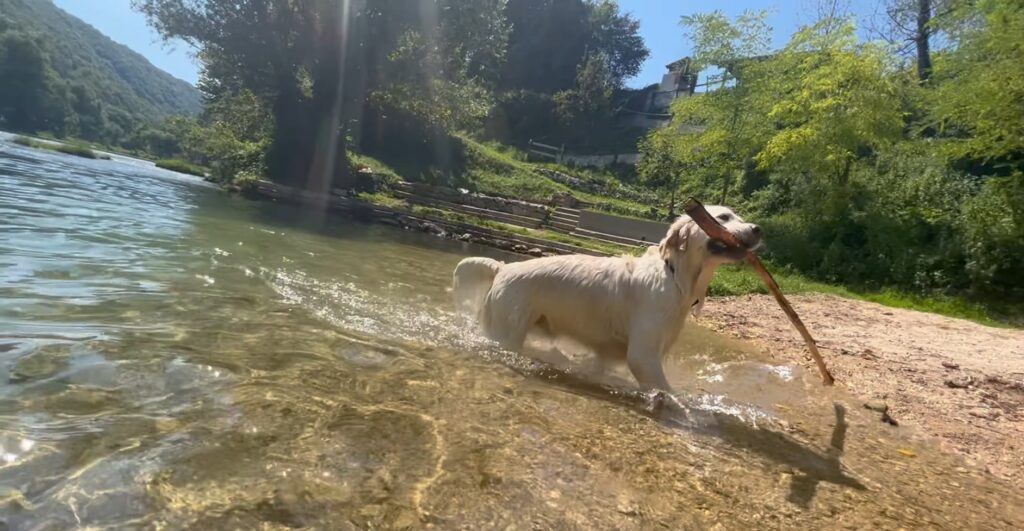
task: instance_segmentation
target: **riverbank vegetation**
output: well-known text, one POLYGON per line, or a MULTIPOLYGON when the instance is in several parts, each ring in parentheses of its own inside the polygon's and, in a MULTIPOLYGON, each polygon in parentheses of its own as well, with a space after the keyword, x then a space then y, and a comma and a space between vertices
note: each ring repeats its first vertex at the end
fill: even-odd
POLYGON ((165 169, 181 173, 189 174, 201 177, 204 177, 206 174, 205 170, 201 167, 195 164, 179 159, 161 159, 154 162, 158 168, 165 169))
POLYGON ((93 151, 87 146, 75 143, 44 142, 23 136, 18 136, 11 141, 16 144, 37 149, 44 149, 59 152, 84 158, 110 160, 109 156, 103 154, 99 154, 93 151))
MULTIPOLYGON (((808 279, 806 286, 842 285, 845 294, 929 309, 946 300, 945 313, 1013 319, 1024 299, 1024 60, 1024 6, 1008 0, 878 1, 888 19, 915 24, 870 24, 871 32, 857 31, 855 20, 833 10, 802 28, 781 48, 771 49, 765 14, 750 12, 734 20, 716 12, 684 18, 681 30, 694 44, 693 68, 722 74, 719 88, 677 99, 669 126, 643 136, 620 119, 630 92, 622 86, 648 55, 634 20, 611 1, 490 0, 470 3, 426 0, 414 11, 397 2, 355 2, 344 20, 333 2, 245 1, 245 10, 222 10, 222 1, 134 0, 162 35, 186 40, 201 50, 205 107, 198 119, 168 119, 156 136, 168 140, 167 153, 209 167, 213 179, 264 178, 309 189, 360 188, 358 168, 365 165, 399 178, 537 201, 565 191, 614 212, 641 217, 663 217, 688 195, 728 204, 766 227, 771 240, 766 255, 777 267, 808 279), (638 143, 642 158, 636 171, 587 171, 527 162, 521 151, 530 139, 597 152, 618 142, 617 149, 638 143), (587 186, 571 186, 542 171, 556 170, 587 186)), ((736 282, 722 284, 719 293, 755 288, 736 282)))
MULTIPOLYGON (((907 292, 944 297, 955 295, 981 301, 1024 301, 1024 59, 1024 8, 1017 2, 994 1, 944 2, 934 19, 924 21, 920 35, 902 35, 894 28, 888 38, 910 38, 909 60, 881 41, 860 41, 850 20, 826 18, 800 30, 782 50, 767 50, 768 28, 763 14, 748 14, 733 21, 717 13, 692 17, 683 21, 695 43, 697 62, 725 70, 732 87, 679 101, 673 107, 673 126, 652 133, 642 144, 641 176, 654 180, 663 175, 684 175, 682 179, 660 184, 735 206, 763 225, 771 236, 770 259, 821 281, 872 288, 895 287, 907 292), (699 124, 698 132, 682 133, 680 126, 699 124), (944 44, 936 50, 928 49, 928 42, 944 44)), ((889 6, 910 21, 920 15, 901 3, 889 6)))

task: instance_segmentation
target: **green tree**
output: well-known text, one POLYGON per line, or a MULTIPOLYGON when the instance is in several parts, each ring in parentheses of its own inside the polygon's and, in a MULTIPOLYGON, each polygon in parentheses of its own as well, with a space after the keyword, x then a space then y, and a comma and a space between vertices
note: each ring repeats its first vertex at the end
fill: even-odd
POLYGON ((639 32, 639 22, 628 14, 622 13, 617 2, 610 0, 601 0, 590 4, 591 12, 589 18, 590 31, 589 52, 603 54, 607 59, 609 82, 616 87, 621 87, 624 81, 638 74, 644 62, 650 54, 639 32))
POLYGON ((112 41, 89 25, 60 9, 50 0, 0 0, 0 40, 16 39, 22 42, 12 42, 11 63, 5 60, 5 68, 14 69, 0 74, 0 91, 8 98, 18 98, 20 103, 0 102, 5 114, 14 115, 14 122, 31 122, 16 127, 59 135, 71 135, 93 141, 116 144, 129 138, 135 130, 151 127, 168 115, 197 113, 200 105, 198 91, 187 83, 177 79, 151 65, 140 55, 112 41))
POLYGON ((344 136, 340 132, 345 37, 352 29, 351 19, 339 3, 326 0, 245 0, 238 2, 211 0, 184 2, 177 0, 136 0, 132 3, 148 17, 151 23, 165 38, 180 38, 203 50, 207 79, 203 87, 245 87, 264 100, 274 116, 275 126, 267 158, 268 172, 272 178, 317 190, 325 190, 335 183, 344 185, 348 177, 344 136))
POLYGON ((847 23, 835 28, 834 21, 824 21, 799 31, 788 45, 769 64, 775 80, 771 89, 776 95, 767 116, 777 129, 756 158, 760 166, 822 178, 839 187, 845 186, 854 162, 860 153, 888 146, 900 137, 903 124, 898 87, 890 75, 888 59, 883 48, 871 43, 858 44, 853 24, 847 23))
POLYGON ((490 87, 496 80, 498 69, 504 55, 508 31, 504 16, 505 0, 483 0, 476 2, 445 0, 437 3, 438 10, 445 14, 433 25, 414 24, 401 34, 381 68, 382 80, 371 94, 371 102, 384 107, 401 110, 446 130, 467 129, 478 125, 492 105, 490 87))
POLYGON ((582 0, 508 0, 506 15, 512 29, 509 39, 507 58, 501 70, 500 89, 505 90, 525 90, 546 94, 572 89, 575 85, 577 69, 590 56, 598 54, 605 56, 607 83, 619 87, 624 80, 636 74, 649 53, 639 33, 639 23, 629 15, 621 13, 616 2, 609 0, 586 2, 582 0))
POLYGON ((709 67, 728 68, 740 61, 758 57, 766 53, 770 42, 771 27, 767 23, 767 11, 745 11, 732 22, 720 11, 709 12, 681 17, 680 24, 684 27, 686 36, 692 40, 693 50, 693 68, 699 70, 709 67))
POLYGON ((611 116, 611 106, 612 88, 609 84, 608 65, 607 58, 599 53, 589 57, 578 67, 575 88, 554 94, 557 114, 565 125, 579 129, 584 139, 589 138, 592 131, 611 116))
POLYGON ((91 86, 76 82, 70 86, 71 108, 76 118, 77 128, 76 134, 84 138, 107 140, 108 126, 103 104, 91 86))
POLYGON ((450 113, 467 92, 459 89, 476 86, 476 80, 492 78, 503 51, 501 1, 465 3, 452 0, 417 0, 413 5, 403 0, 245 0, 234 2, 219 0, 135 0, 135 4, 165 36, 182 38, 202 49, 204 72, 201 88, 213 99, 233 95, 245 88, 263 101, 272 114, 274 126, 265 165, 271 178, 320 190, 349 183, 346 151, 348 134, 376 139, 379 129, 364 130, 367 124, 378 126, 386 112, 379 107, 401 103, 411 110, 434 113, 443 103, 450 113), (425 60, 414 64, 412 58, 425 60))
POLYGON ((682 177, 686 167, 681 158, 675 155, 676 137, 666 129, 662 129, 643 138, 638 147, 642 156, 638 162, 637 170, 640 184, 656 193, 658 197, 668 196, 667 209, 671 218, 675 213, 676 198, 679 191, 682 177))
POLYGON ((932 123, 939 131, 945 153, 954 163, 963 164, 967 160, 973 172, 984 174, 985 181, 979 194, 966 202, 963 227, 968 247, 968 270, 979 283, 1003 286, 1012 285, 1024 275, 1024 59, 1024 4, 1011 0, 981 0, 962 4, 947 22, 958 30, 952 33, 956 47, 937 62, 933 79, 934 87, 929 96, 932 123))
POLYGON ((52 74, 49 68, 49 59, 37 38, 20 32, 8 32, 0 34, 0 77, 3 81, 0 85, 0 118, 6 126, 16 130, 29 131, 50 130, 58 125, 63 129, 63 116, 56 116, 55 109, 58 105, 56 92, 52 82, 52 74))
POLYGON ((1024 3, 1005 0, 981 0, 963 8, 958 17, 978 21, 956 35, 957 46, 942 62, 936 73, 938 85, 931 98, 932 118, 937 127, 954 139, 951 144, 956 155, 1004 162, 1024 170, 1024 98, 1024 3))
POLYGON ((694 68, 715 67, 722 69, 727 88, 680 100, 673 109, 674 122, 679 129, 688 124, 699 124, 704 132, 679 139, 683 145, 677 147, 677 155, 694 165, 711 169, 721 176, 722 187, 719 202, 726 204, 736 175, 751 167, 750 161, 764 145, 771 124, 764 119, 765 107, 773 80, 770 68, 762 60, 767 51, 771 30, 766 21, 767 11, 746 11, 732 21, 718 11, 710 13, 683 17, 681 23, 694 43, 694 68))
POLYGON ((506 15, 511 26, 506 60, 502 66, 500 88, 506 91, 519 89, 548 94, 572 88, 575 82, 576 68, 586 53, 589 34, 587 5, 581 0, 509 0, 506 11, 506 15))

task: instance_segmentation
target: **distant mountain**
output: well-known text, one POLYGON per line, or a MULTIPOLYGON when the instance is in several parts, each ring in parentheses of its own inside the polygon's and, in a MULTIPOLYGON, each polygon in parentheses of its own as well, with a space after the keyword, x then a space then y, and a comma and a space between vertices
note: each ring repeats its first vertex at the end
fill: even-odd
POLYGON ((113 124, 124 135, 144 123, 153 123, 171 115, 195 115, 201 108, 200 94, 195 87, 157 68, 141 55, 113 41, 88 24, 55 6, 50 0, 0 0, 0 37, 6 32, 8 49, 16 51, 5 54, 0 49, 0 62, 6 61, 7 65, 0 64, 0 73, 10 77, 32 69, 31 64, 35 57, 29 48, 35 47, 42 51, 43 69, 55 88, 48 89, 58 100, 64 93, 72 114, 97 102, 102 109, 104 125, 113 124))

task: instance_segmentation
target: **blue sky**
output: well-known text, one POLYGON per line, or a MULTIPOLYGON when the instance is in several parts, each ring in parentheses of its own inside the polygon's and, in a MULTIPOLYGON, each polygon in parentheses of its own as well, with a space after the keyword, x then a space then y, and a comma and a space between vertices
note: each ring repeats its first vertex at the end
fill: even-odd
MULTIPOLYGON (((641 23, 641 33, 651 53, 642 70, 636 78, 627 83, 632 87, 642 87, 659 81, 665 72, 665 65, 690 54, 693 49, 685 38, 679 22, 682 16, 718 10, 733 18, 747 10, 765 10, 769 12, 768 23, 773 29, 772 48, 782 48, 800 25, 812 23, 817 15, 817 0, 728 0, 716 1, 656 0, 618 0, 621 10, 632 14, 641 23)), ((863 0, 850 0, 848 10, 860 20, 872 13, 874 2, 863 0)))
MULTIPOLYGON (((632 13, 641 22, 641 32, 651 53, 640 74, 628 84, 637 88, 660 81, 665 65, 690 53, 691 48, 684 38, 679 22, 680 16, 719 9, 733 17, 747 10, 767 9, 770 13, 769 22, 774 29, 773 46, 782 47, 797 27, 813 20, 817 0, 759 0, 698 1, 684 0, 618 0, 622 10, 632 13)), ((164 44, 153 30, 146 25, 144 17, 130 9, 130 0, 54 0, 56 5, 89 23, 115 41, 126 45, 143 55, 156 66, 178 77, 194 84, 198 76, 198 66, 191 56, 191 51, 184 43, 164 44)), ((855 14, 862 17, 870 13, 872 2, 851 0, 850 5, 855 14)))

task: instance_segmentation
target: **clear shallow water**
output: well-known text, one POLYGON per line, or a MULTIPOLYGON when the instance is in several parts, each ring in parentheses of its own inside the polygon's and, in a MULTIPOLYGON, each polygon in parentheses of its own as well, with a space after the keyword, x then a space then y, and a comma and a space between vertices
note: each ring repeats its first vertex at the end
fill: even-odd
POLYGON ((236 199, 188 177, 125 161, 93 161, 21 148, 0 137, 0 521, 13 529, 116 528, 581 528, 841 528, 1021 528, 1022 494, 967 467, 902 428, 890 428, 839 390, 826 390, 790 360, 772 360, 749 346, 692 327, 668 364, 683 406, 652 412, 643 398, 494 349, 451 315, 446 290, 453 265, 466 254, 501 255, 484 248, 322 216, 316 212, 236 199))

